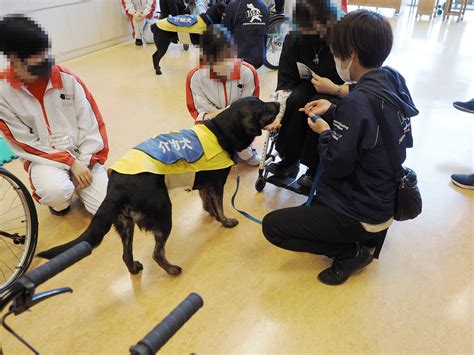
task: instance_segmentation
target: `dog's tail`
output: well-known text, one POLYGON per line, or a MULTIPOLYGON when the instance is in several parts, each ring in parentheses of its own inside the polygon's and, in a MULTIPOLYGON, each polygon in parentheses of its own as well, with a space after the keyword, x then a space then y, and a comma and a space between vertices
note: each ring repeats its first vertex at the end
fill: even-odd
POLYGON ((106 198, 100 206, 87 229, 77 238, 69 242, 38 253, 37 256, 42 258, 49 259, 54 257, 81 242, 84 241, 88 242, 95 249, 102 241, 111 228, 114 221, 118 214, 120 207, 120 202, 107 194, 106 198))

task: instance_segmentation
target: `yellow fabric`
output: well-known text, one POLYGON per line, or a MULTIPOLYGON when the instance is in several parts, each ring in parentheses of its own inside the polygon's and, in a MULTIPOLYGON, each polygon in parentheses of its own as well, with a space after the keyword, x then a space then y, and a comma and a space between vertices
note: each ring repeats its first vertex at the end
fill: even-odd
POLYGON ((216 170, 226 168, 234 164, 228 152, 223 149, 219 144, 215 135, 204 125, 195 125, 192 129, 197 135, 201 143, 204 150, 204 154, 200 159, 193 163, 189 163, 183 160, 180 160, 173 164, 165 164, 151 157, 145 153, 136 149, 132 149, 112 165, 109 169, 118 172, 122 174, 133 175, 146 172, 163 175, 188 173, 209 170, 216 170))
POLYGON ((181 32, 190 33, 201 34, 206 30, 207 26, 203 19, 202 20, 201 16, 197 16, 197 23, 191 26, 187 27, 181 27, 171 24, 166 18, 158 20, 156 22, 157 27, 161 29, 162 30, 170 32, 181 32))

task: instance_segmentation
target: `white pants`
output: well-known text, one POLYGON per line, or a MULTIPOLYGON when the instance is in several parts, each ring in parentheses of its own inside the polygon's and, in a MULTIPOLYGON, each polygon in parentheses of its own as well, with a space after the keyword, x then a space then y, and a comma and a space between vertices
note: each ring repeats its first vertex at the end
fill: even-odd
POLYGON ((252 145, 239 152, 238 153, 239 158, 245 161, 248 160, 253 157, 253 149, 252 145))
MULTIPOLYGON (((75 188, 70 177, 70 172, 50 165, 36 164, 32 163, 29 170, 31 182, 33 190, 33 196, 42 204, 52 207, 55 211, 60 211, 65 209, 70 205, 75 188)), ((94 215, 105 197, 108 183, 108 177, 105 169, 101 164, 97 164, 91 169, 92 177, 92 181, 91 185, 77 192, 87 211, 94 215)))

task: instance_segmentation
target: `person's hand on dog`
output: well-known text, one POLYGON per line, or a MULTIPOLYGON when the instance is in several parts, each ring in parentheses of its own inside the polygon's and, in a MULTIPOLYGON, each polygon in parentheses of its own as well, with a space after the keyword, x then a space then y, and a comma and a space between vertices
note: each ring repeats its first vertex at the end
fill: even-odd
POLYGON ((72 165, 71 168, 72 177, 72 181, 78 191, 89 186, 92 182, 92 175, 86 164, 76 159, 72 165))
POLYGON ((312 77, 311 82, 318 93, 321 93, 328 94, 336 96, 339 90, 339 85, 335 84, 329 79, 325 77, 322 77, 316 74, 313 74, 312 77))
POLYGON ((278 115, 272 123, 264 127, 263 130, 266 130, 272 132, 276 131, 281 128, 281 122, 283 117, 279 115, 278 115))
POLYGON ((326 114, 332 104, 329 101, 324 99, 322 99, 318 100, 312 101, 306 104, 304 108, 300 108, 299 111, 304 113, 310 117, 317 115, 322 115, 326 114))
POLYGON ((320 134, 323 132, 331 129, 329 125, 325 120, 321 118, 317 118, 315 122, 314 123, 310 117, 307 118, 307 119, 309 127, 315 132, 315 133, 320 134))

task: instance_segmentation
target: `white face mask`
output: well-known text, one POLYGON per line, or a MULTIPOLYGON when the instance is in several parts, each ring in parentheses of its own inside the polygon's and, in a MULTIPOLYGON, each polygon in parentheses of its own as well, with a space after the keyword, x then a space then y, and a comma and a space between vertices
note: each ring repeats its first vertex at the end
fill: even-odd
POLYGON ((235 60, 232 58, 228 59, 225 59, 224 61, 214 65, 212 69, 215 73, 216 74, 221 77, 226 77, 226 78, 230 77, 230 76, 233 71, 235 63, 235 60))
POLYGON ((350 69, 352 63, 352 59, 351 59, 347 68, 346 69, 342 69, 342 65, 341 60, 335 57, 334 58, 335 64, 337 72, 341 79, 345 81, 346 82, 351 82, 350 69))

